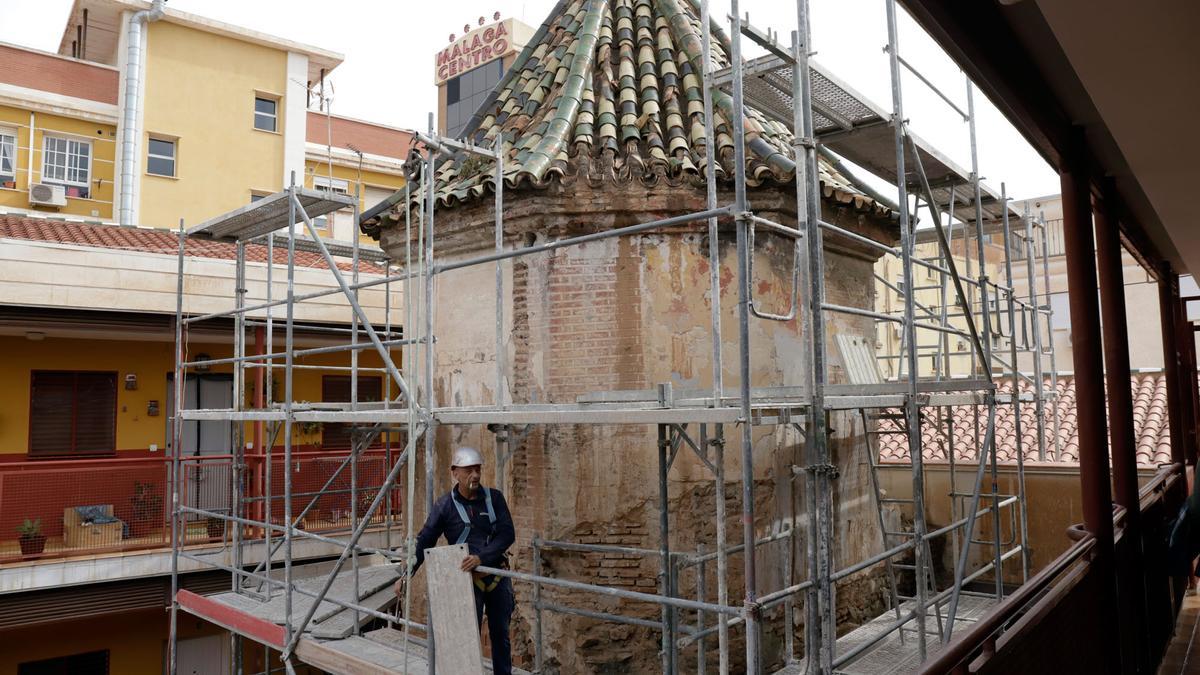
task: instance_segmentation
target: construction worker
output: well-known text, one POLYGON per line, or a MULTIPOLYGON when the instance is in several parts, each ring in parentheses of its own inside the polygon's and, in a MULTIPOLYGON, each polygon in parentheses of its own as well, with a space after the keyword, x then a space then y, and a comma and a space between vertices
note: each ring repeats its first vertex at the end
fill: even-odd
MULTIPOLYGON (((448 543, 467 545, 469 554, 462 560, 461 569, 472 573, 477 622, 480 626, 486 610, 491 647, 491 658, 495 675, 509 675, 512 671, 509 626, 514 606, 514 595, 510 579, 473 571, 480 565, 507 569, 506 551, 515 541, 514 526, 505 498, 499 490, 481 486, 482 457, 478 449, 463 447, 455 451, 451 465, 455 485, 449 492, 438 499, 416 539, 416 559, 408 576, 413 575, 423 562, 425 550, 436 545, 438 538, 444 535, 448 543)), ((397 595, 403 595, 405 578, 396 584, 397 595)))

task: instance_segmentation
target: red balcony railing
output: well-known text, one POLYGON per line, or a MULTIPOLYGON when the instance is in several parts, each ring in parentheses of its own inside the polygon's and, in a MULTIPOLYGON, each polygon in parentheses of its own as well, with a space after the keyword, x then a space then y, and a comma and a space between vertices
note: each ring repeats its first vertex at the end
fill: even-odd
MULTIPOLYGON (((0 464, 0 564, 102 554, 106 553, 170 548, 171 462, 164 457, 149 458, 43 461, 0 464), (26 520, 39 523, 39 536, 22 542, 18 530, 26 520)), ((327 533, 350 529, 353 503, 352 475, 359 499, 355 513, 360 518, 378 491, 388 471, 388 456, 381 450, 362 453, 354 473, 349 466, 338 472, 347 457, 346 452, 296 452, 289 466, 278 455, 271 458, 270 522, 283 524, 285 474, 291 474, 294 517, 299 517, 315 496, 316 500, 301 522, 302 529, 327 533)), ((236 492, 231 455, 189 457, 181 462, 180 500, 183 505, 224 514, 231 514, 236 492)), ((266 456, 248 455, 243 480, 244 515, 260 521, 266 510, 266 456)), ((184 542, 190 545, 225 540, 233 534, 224 521, 192 514, 184 518, 184 542)), ((380 524, 398 512, 401 491, 395 491, 372 519, 380 524)), ((262 535, 252 528, 242 529, 245 539, 262 535)))

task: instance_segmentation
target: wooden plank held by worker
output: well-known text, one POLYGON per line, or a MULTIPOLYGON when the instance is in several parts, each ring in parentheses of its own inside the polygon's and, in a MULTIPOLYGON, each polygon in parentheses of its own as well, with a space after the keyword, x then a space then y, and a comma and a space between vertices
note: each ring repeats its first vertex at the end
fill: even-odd
POLYGON ((483 675, 483 663, 479 627, 477 622, 471 574, 461 569, 462 560, 469 554, 465 543, 426 549, 425 564, 431 622, 435 647, 435 664, 437 673, 452 673, 456 675, 483 675))

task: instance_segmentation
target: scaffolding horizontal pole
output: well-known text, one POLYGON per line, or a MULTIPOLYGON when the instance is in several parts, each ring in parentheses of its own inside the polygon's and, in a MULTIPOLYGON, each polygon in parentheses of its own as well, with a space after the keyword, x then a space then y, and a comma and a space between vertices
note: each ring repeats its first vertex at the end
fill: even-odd
POLYGON ((746 216, 754 224, 763 226, 769 231, 787 237, 794 239, 798 239, 804 237, 804 232, 794 227, 790 227, 769 219, 750 213, 746 216))
POLYGON ((510 570, 484 566, 477 566, 475 571, 532 583, 537 583, 643 602, 680 608, 718 613, 730 616, 740 616, 742 608, 631 591, 554 578, 523 573, 510 570))
MULTIPOLYGON (((587 552, 616 553, 644 556, 660 556, 662 551, 629 547, 559 541, 538 539, 537 544, 543 548, 587 552)), ((672 555, 686 555, 682 553, 672 553, 672 555)))
MULTIPOLYGON (((893 323, 904 323, 904 318, 861 308, 847 306, 828 303, 821 303, 821 310, 856 315, 893 323)), ((970 334, 952 327, 913 321, 913 327, 947 333, 969 338, 970 334)))
MULTIPOLYGON (((281 525, 248 519, 221 512, 180 505, 178 509, 180 513, 189 513, 236 523, 245 526, 262 528, 285 534, 290 529, 292 536, 310 539, 342 548, 346 546, 345 542, 335 538, 328 537, 312 532, 293 527, 289 528, 281 525)), ((361 545, 355 545, 356 550, 379 555, 390 560, 403 560, 403 554, 361 545)))
POLYGON ((881 251, 888 254, 895 255, 901 255, 900 249, 889 246, 870 238, 840 227, 824 221, 818 221, 820 227, 824 229, 881 251))
POLYGON ((882 562, 897 554, 911 549, 915 546, 916 540, 912 539, 873 556, 841 570, 835 572, 830 575, 832 581, 837 581, 882 562))
MULTIPOLYGON (((384 373, 388 372, 386 368, 378 367, 360 367, 356 368, 349 366, 315 365, 311 364, 292 364, 292 369, 311 370, 334 371, 356 371, 361 372, 384 373)), ((246 363, 245 368, 261 368, 273 370, 283 370, 288 367, 284 364, 258 363, 246 363)))
MULTIPOLYGON (((344 334, 362 333, 362 329, 347 328, 331 326, 319 326, 308 324, 295 326, 306 332, 318 332, 344 334)), ((267 322, 255 319, 245 319, 243 324, 249 327, 266 327, 267 322)), ((398 338, 404 335, 402 331, 397 331, 385 332, 381 330, 377 330, 377 334, 381 336, 395 336, 398 338)))
MULTIPOLYGON (((662 631, 662 622, 623 616, 608 613, 576 608, 543 602, 536 602, 532 605, 535 608, 559 613, 579 616, 598 620, 646 627, 658 631, 662 631)), ((677 626, 677 629, 682 628, 686 630, 687 626, 677 626)))
MULTIPOLYGON (((333 295, 342 295, 342 289, 338 287, 325 289, 278 300, 270 301, 252 305, 183 318, 182 323, 187 324, 197 323, 208 320, 263 310, 285 305, 290 302, 299 303, 310 300, 333 295)), ((359 290, 418 277, 424 274, 420 272, 406 272, 398 274, 347 285, 349 290, 359 290)), ((279 323, 284 323, 282 316, 279 323)))
POLYGON ((590 234, 553 241, 542 244, 436 265, 432 268, 434 275, 472 266, 535 254, 605 239, 640 233, 646 231, 704 220, 715 217, 734 215, 733 206, 719 208, 657 220, 590 234))
MULTIPOLYGON (((683 559, 678 565, 679 569, 683 569, 716 559, 718 557, 716 552, 699 555, 680 554, 683 559)), ((776 541, 787 538, 791 532, 790 528, 774 534, 759 538, 755 543, 756 546, 761 546, 776 541)), ((742 551, 746 548, 744 544, 739 544, 732 547, 726 548, 726 554, 734 554, 742 551)))

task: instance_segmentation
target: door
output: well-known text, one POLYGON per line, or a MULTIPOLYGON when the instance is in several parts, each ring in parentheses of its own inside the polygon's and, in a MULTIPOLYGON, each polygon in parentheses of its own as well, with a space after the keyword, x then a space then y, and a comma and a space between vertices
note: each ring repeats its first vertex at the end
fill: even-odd
POLYGON ((230 636, 226 633, 221 634, 177 640, 177 671, 179 675, 231 675, 230 636))
MULTIPOLYGON (((185 505, 211 511, 230 513, 232 489, 232 468, 230 460, 215 459, 210 461, 190 462, 185 465, 186 486, 185 505)), ((183 422, 181 433, 181 457, 196 457, 228 455, 232 452, 234 423, 220 420, 188 420, 183 422)), ((184 385, 184 409, 228 409, 233 407, 233 387, 232 374, 187 374, 184 385)), ((168 425, 174 416, 174 385, 168 387, 168 425)), ((172 434, 168 430, 168 439, 173 439, 172 434)))

